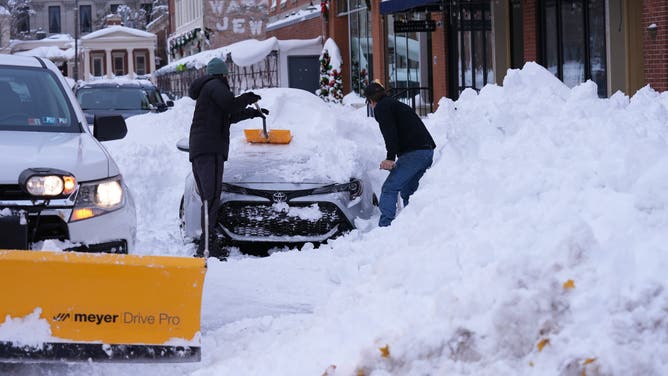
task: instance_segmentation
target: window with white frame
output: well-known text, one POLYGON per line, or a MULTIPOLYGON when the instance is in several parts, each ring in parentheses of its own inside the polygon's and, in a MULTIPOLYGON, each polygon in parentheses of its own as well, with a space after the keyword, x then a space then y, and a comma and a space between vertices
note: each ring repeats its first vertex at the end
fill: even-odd
POLYGON ((104 74, 104 54, 102 53, 94 53, 91 55, 92 63, 92 70, 91 72, 93 76, 103 76, 104 74))
POLYGON ((139 54, 135 56, 135 71, 137 75, 144 75, 147 73, 146 70, 146 56, 143 54, 139 54))
POLYGON ((122 76, 126 74, 125 69, 125 52, 115 52, 113 53, 112 54, 112 65, 113 69, 112 70, 114 75, 118 76, 122 76))

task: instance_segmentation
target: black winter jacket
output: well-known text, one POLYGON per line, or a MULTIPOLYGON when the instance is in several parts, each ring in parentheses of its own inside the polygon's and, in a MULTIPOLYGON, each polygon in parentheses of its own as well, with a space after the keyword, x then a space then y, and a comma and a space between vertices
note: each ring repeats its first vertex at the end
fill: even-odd
POLYGON ((257 110, 245 107, 250 104, 239 97, 235 98, 228 85, 223 79, 208 74, 193 81, 189 88, 189 96, 196 101, 189 137, 189 158, 191 163, 195 157, 204 154, 221 154, 227 160, 229 149, 230 124, 257 116, 257 110))
POLYGON ((384 138, 387 152, 386 160, 393 160, 398 156, 406 152, 423 149, 434 149, 436 145, 433 139, 420 118, 411 107, 391 97, 385 96, 378 101, 374 109, 374 114, 375 118, 379 124, 381 132, 384 138))

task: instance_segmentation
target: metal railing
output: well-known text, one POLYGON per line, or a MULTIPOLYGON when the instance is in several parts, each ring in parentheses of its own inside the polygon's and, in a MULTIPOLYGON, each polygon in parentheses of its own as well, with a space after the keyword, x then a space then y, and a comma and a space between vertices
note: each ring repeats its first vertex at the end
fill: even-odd
POLYGON ((428 87, 413 87, 409 88, 392 88, 388 90, 388 95, 412 107, 420 117, 426 117, 428 114, 433 112, 433 99, 432 88, 428 87))
MULTIPOLYGON (((273 51, 259 62, 249 66, 241 67, 235 64, 228 54, 226 60, 229 71, 228 80, 232 91, 236 96, 243 91, 262 88, 277 87, 280 85, 278 63, 279 60, 278 51, 273 51)), ((187 96, 190 84, 196 79, 206 74, 206 68, 204 68, 170 72, 156 76, 156 80, 158 87, 162 92, 171 94, 177 98, 187 96)))

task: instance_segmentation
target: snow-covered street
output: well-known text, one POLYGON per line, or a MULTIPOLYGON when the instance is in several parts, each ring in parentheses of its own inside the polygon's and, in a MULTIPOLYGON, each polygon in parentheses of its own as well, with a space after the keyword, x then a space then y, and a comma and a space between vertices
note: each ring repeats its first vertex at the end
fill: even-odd
MULTIPOLYGON (((570 89, 537 63, 527 63, 522 70, 510 70, 502 84, 463 92, 457 102, 442 98, 438 111, 424 120, 437 144, 433 167, 426 173, 416 194, 389 228, 376 227, 378 216, 357 223, 358 229, 317 249, 278 250, 263 259, 234 252, 227 262, 209 259, 202 308, 202 362, 179 364, 61 364, 0 365, 0 374, 17 375, 351 375, 668 375, 668 288, 665 272, 668 267, 668 92, 658 93, 646 86, 631 98, 620 92, 601 100, 592 81, 570 89)), ((106 143, 134 196, 138 214, 137 254, 193 257, 194 245, 184 243, 179 232, 178 207, 190 167, 187 154, 177 150, 176 142, 187 135, 195 102, 183 97, 167 112, 128 118, 128 137, 106 143)), ((300 172, 286 166, 285 173, 348 174, 352 171, 366 171, 378 191, 386 175, 377 168, 386 150, 376 121, 366 116, 366 109, 347 105, 295 103, 289 100, 291 88, 257 90, 274 121, 292 130, 295 140, 282 153, 300 162, 300 172)), ((258 126, 251 120, 233 126, 229 164, 260 146, 245 144, 242 129, 258 126)))

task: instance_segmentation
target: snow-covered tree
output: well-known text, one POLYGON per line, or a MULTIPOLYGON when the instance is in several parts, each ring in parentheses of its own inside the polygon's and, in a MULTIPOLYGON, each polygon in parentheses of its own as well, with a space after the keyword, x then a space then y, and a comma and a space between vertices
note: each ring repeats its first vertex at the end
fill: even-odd
POLYGON ((30 33, 29 26, 29 16, 35 12, 31 8, 32 0, 0 0, 0 8, 5 8, 11 16, 7 18, 5 17, 0 17, 0 31, 6 23, 9 23, 10 34, 11 38, 19 39, 23 36, 30 33))
POLYGON ((342 66, 342 60, 339 49, 335 42, 330 38, 325 43, 320 58, 320 87, 316 92, 322 99, 328 102, 341 103, 343 98, 343 84, 341 72, 342 66))
MULTIPOLYGON (((108 18, 113 17, 120 18, 121 24, 124 26, 141 30, 146 30, 146 26, 152 17, 153 10, 156 2, 151 3, 143 2, 136 0, 130 0, 122 4, 118 5, 113 8, 110 7, 99 13, 96 22, 96 29, 102 28, 108 18)), ((164 3, 167 1, 160 0, 164 3)))

